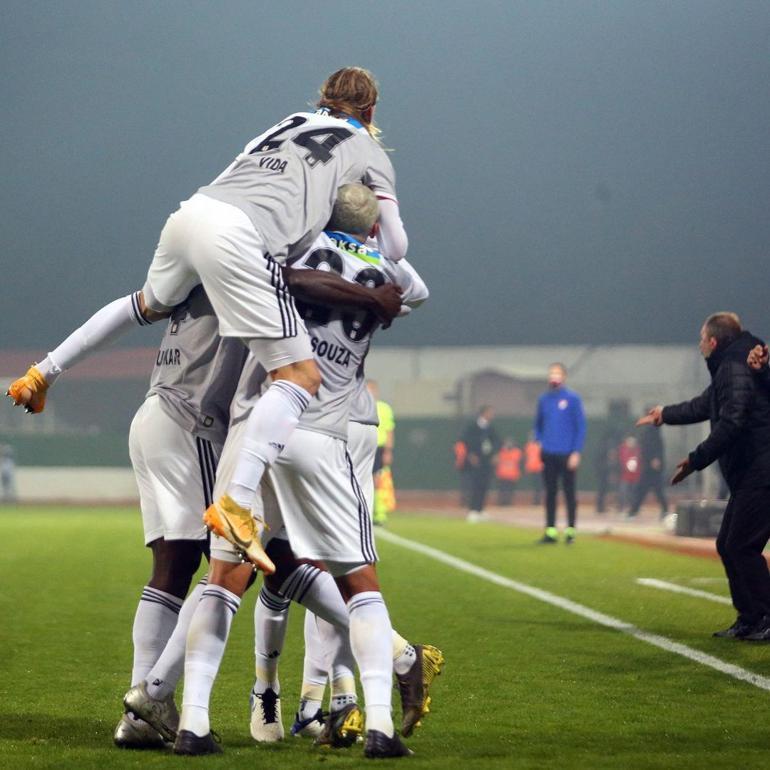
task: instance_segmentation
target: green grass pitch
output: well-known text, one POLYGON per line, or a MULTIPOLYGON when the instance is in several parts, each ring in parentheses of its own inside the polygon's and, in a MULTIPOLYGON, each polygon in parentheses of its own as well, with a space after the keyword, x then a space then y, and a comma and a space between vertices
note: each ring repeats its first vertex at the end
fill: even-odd
MULTIPOLYGON (((410 768, 684 768, 765 766, 770 745, 770 693, 643 642, 385 542, 379 542, 381 580, 395 626, 409 639, 437 644, 447 655, 446 671, 435 683, 433 711, 408 742, 416 756, 404 761, 410 768)), ((225 768, 354 768, 363 764, 360 747, 341 752, 319 751, 298 738, 268 747, 255 747, 248 733, 248 695, 253 673, 251 614, 257 592, 245 596, 213 695, 212 723, 223 739, 224 756, 189 759, 162 752, 131 752, 114 749, 111 740, 130 674, 132 620, 138 595, 149 573, 149 555, 143 547, 138 512, 127 509, 3 508, 0 513, 3 534, 0 642, 0 768, 150 768, 189 765, 225 768)), ((710 638, 710 632, 733 621, 731 607, 638 585, 636 577, 653 577, 726 595, 719 562, 676 555, 585 536, 574 546, 535 547, 535 532, 494 525, 467 526, 464 521, 402 515, 391 520, 390 531, 458 556, 496 573, 552 592, 763 675, 770 675, 770 647, 710 638)), ((295 606, 281 667, 284 723, 290 726, 301 676, 301 611, 295 606)))

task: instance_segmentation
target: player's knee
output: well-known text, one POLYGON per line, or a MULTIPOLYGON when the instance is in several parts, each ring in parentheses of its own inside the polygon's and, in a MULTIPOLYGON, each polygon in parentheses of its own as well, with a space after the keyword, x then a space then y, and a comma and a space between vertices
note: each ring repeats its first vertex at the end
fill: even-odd
POLYGON ((198 541, 167 541, 160 539, 151 544, 153 555, 153 571, 149 586, 182 598, 186 595, 192 579, 200 564, 202 554, 201 545, 198 541))
POLYGON ((273 538, 268 544, 266 548, 266 552, 276 566, 276 571, 271 575, 265 577, 265 584, 269 590, 275 593, 279 592, 281 587, 298 566, 300 563, 293 554, 289 542, 283 539, 273 538))
POLYGON ((287 380, 304 389, 312 396, 316 394, 321 384, 321 374, 314 360, 309 359, 307 360, 293 363, 275 370, 271 374, 274 381, 281 379, 287 380))
POLYGON ((211 559, 208 581, 209 585, 217 585, 240 597, 253 582, 254 571, 251 564, 222 561, 215 557, 211 559))

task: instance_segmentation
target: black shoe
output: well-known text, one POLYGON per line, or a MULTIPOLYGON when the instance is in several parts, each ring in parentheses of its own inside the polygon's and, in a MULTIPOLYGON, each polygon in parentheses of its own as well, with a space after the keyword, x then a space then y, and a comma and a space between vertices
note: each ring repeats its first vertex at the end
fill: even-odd
POLYGON ((741 637, 742 638, 749 641, 760 642, 770 642, 770 616, 764 615, 758 623, 754 625, 749 633, 741 637))
POLYGON ((195 756, 199 755, 216 754, 224 752, 218 742, 218 737, 211 732, 205 736, 201 737, 197 736, 193 732, 185 730, 179 730, 173 749, 173 754, 195 756))
POLYGON ((746 638, 750 634, 757 630, 757 624, 738 618, 730 627, 713 633, 712 636, 718 638, 736 638, 741 639, 746 638))
POLYGON ((394 731, 393 737, 388 737, 380 731, 374 730, 367 730, 366 735, 364 753, 364 757, 373 759, 382 758, 391 758, 409 756, 414 753, 403 744, 399 737, 394 731))
POLYGON ((542 538, 537 541, 536 540, 536 544, 555 544, 559 541, 557 538, 544 534, 542 538))

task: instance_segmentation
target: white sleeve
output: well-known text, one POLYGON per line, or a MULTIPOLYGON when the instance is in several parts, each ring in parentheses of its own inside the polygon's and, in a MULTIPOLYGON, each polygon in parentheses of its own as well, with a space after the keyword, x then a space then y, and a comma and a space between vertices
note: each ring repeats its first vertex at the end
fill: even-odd
POLYGON ((408 247, 408 238, 400 215, 398 203, 390 198, 379 198, 379 232, 377 237, 379 250, 385 257, 393 261, 401 260, 406 255, 408 247))
POLYGON ((150 324, 140 312, 139 291, 114 301, 102 308, 71 334, 37 366, 49 384, 53 384, 60 374, 94 353, 107 347, 135 326, 146 326, 150 324))
POLYGON ((410 263, 405 258, 397 262, 386 259, 383 263, 383 269, 391 282, 401 287, 402 291, 402 304, 410 309, 418 307, 429 298, 429 291, 424 281, 410 263))

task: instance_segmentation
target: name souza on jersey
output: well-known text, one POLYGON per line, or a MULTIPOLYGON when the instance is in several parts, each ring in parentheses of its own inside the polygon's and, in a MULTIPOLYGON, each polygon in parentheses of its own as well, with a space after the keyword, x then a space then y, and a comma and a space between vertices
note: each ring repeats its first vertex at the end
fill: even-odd
POLYGON ((346 367, 350 364, 352 352, 343 346, 320 340, 316 337, 311 337, 311 346, 314 354, 321 358, 325 358, 333 363, 339 364, 346 367))

